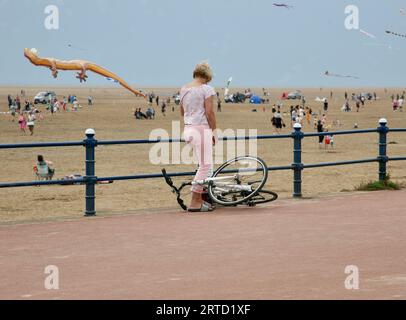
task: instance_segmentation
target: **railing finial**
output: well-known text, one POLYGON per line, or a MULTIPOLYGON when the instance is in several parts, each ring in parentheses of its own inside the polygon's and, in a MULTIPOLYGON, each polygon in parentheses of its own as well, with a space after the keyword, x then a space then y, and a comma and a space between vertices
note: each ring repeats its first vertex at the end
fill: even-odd
POLYGON ((95 130, 91 128, 90 128, 86 130, 85 133, 87 136, 91 135, 89 136, 94 136, 95 134, 95 130))

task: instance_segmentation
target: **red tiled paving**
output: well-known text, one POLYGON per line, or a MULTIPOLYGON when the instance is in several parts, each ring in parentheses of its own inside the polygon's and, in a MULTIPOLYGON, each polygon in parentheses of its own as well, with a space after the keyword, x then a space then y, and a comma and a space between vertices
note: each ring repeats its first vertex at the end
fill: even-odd
POLYGON ((222 209, 210 214, 187 214, 176 211, 157 213, 148 213, 102 218, 85 218, 74 221, 0 227, 0 298, 5 299, 315 299, 377 299, 406 299, 406 191, 346 195, 308 200, 283 200, 266 207, 230 209, 222 209), (345 290, 344 281, 347 276, 344 272, 346 265, 357 265, 360 273, 360 290, 345 290), (59 269, 59 290, 46 290, 44 286, 46 265, 56 265, 59 269))

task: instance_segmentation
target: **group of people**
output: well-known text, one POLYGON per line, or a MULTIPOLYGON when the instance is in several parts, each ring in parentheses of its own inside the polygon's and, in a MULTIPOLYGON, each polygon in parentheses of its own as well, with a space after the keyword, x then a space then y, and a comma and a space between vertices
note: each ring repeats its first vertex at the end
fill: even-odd
MULTIPOLYGON (((334 148, 334 136, 330 134, 327 135, 318 137, 319 141, 319 148, 321 149, 323 146, 324 143, 324 148, 326 149, 329 147, 334 148)), ((325 118, 323 117, 324 119, 318 120, 316 120, 315 127, 318 133, 328 132, 328 130, 324 128, 325 121, 325 118)))
MULTIPOLYGON (((318 132, 329 132, 325 127, 327 121, 328 103, 325 99, 323 108, 324 112, 320 117, 317 113, 313 112, 312 108, 309 106, 304 107, 299 105, 294 106, 290 106, 290 117, 292 129, 296 123, 301 124, 307 123, 307 125, 312 125, 312 117, 313 119, 313 128, 318 132)), ((282 129, 282 128, 286 127, 282 114, 281 109, 282 105, 275 105, 275 103, 272 107, 272 115, 271 122, 273 127, 276 134, 280 134, 282 129)), ((333 135, 328 135, 324 136, 319 136, 319 147, 321 148, 324 144, 326 149, 328 147, 333 147, 334 143, 333 135)))
POLYGON ((36 108, 34 108, 30 110, 25 112, 20 112, 18 117, 18 121, 19 127, 21 132, 25 134, 26 132, 27 127, 28 127, 30 135, 34 135, 34 131, 35 123, 37 119, 43 120, 44 119, 42 114, 41 111, 36 108))
MULTIPOLYGON (((26 99, 22 103, 22 97, 25 97, 25 91, 21 89, 21 95, 17 95, 14 97, 8 93, 7 100, 10 116, 11 114, 12 120, 14 123, 17 116, 18 120, 19 130, 25 134, 28 127, 30 135, 34 135, 34 129, 37 120, 44 120, 44 113, 38 108, 36 104, 31 101, 26 99)), ((60 101, 56 98, 51 98, 47 100, 45 109, 52 115, 59 111, 78 111, 78 109, 82 107, 75 95, 70 95, 67 97, 64 96, 60 101)), ((88 99, 88 104, 93 106, 93 97, 89 96, 88 99)))
POLYGON ((145 113, 143 113, 141 108, 137 108, 134 113, 134 115, 137 120, 148 119, 155 119, 155 111, 151 104, 147 109, 145 113))
POLYGON ((393 95, 391 96, 392 100, 392 109, 394 112, 397 111, 403 112, 403 106, 405 94, 405 92, 403 92, 402 95, 397 94, 396 97, 393 95))
MULTIPOLYGON (((53 114, 62 110, 66 112, 72 111, 76 113, 79 109, 83 108, 78 99, 76 95, 71 95, 71 94, 67 96, 69 97, 63 96, 63 97, 60 101, 56 98, 52 99, 47 102, 47 105, 46 109, 50 111, 53 114)), ((94 100, 93 96, 88 96, 87 98, 88 106, 93 106, 94 102, 94 100)))
MULTIPOLYGON (((21 99, 19 95, 14 98, 9 94, 7 97, 9 111, 12 117, 12 122, 14 122, 17 115, 18 115, 18 123, 20 131, 25 134, 27 127, 31 136, 34 134, 35 123, 38 118, 42 120, 43 116, 40 110, 37 109, 33 103, 27 100, 24 101, 24 105, 22 108, 21 99)), ((25 91, 22 90, 22 96, 25 97, 25 91)))
POLYGON ((307 124, 311 126, 311 120, 312 116, 314 116, 313 112, 311 108, 307 106, 306 107, 297 105, 295 107, 291 106, 290 105, 290 109, 291 127, 293 127, 295 123, 300 123, 303 127, 304 121, 305 119, 307 123, 307 124))
MULTIPOLYGON (((54 99, 49 107, 52 111, 52 106, 55 110, 51 112, 57 112, 61 110, 66 111, 71 111, 75 112, 82 108, 76 95, 68 95, 68 97, 63 96, 62 100, 54 99)), ((93 106, 93 98, 94 97, 90 96, 87 98, 88 102, 88 106, 93 106)))
POLYGON ((286 125, 283 120, 283 118, 281 112, 281 107, 282 106, 278 105, 279 106, 273 105, 272 109, 272 113, 273 115, 271 119, 271 122, 274 129, 277 134, 281 134, 280 133, 283 127, 286 127, 286 125))
MULTIPOLYGON (((355 102, 356 112, 360 112, 360 108, 365 106, 367 99, 365 95, 357 95, 354 93, 352 93, 351 97, 351 101, 354 102, 355 102)), ((342 109, 343 112, 351 112, 352 110, 351 105, 350 107, 350 102, 348 98, 346 98, 343 106, 342 109)), ((376 98, 376 94, 374 91, 374 101, 376 101, 377 97, 376 98)), ((371 98, 372 100, 372 95, 371 98)))
MULTIPOLYGON (((156 93, 152 92, 147 95, 148 99, 149 107, 152 107, 154 101, 154 99, 157 107, 161 107, 161 111, 164 117, 165 115, 166 117, 166 110, 171 104, 171 99, 169 95, 166 99, 164 97, 161 101, 161 106, 160 104, 160 96, 155 94, 156 93)), ((174 95, 173 96, 175 100, 175 104, 179 104, 177 102, 177 98, 175 98, 179 96, 179 92, 178 94, 174 95)), ((176 111, 175 110, 175 108, 173 104, 172 106, 172 112, 176 111)))

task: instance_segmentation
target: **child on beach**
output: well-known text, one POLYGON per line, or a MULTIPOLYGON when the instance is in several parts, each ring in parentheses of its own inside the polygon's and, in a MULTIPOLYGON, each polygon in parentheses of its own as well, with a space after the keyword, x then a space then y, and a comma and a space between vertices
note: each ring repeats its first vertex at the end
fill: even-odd
POLYGON ((326 149, 330 146, 332 148, 334 148, 334 139, 332 135, 327 135, 324 140, 325 144, 325 149, 326 149))
POLYGON ((22 132, 26 133, 25 129, 27 128, 27 122, 24 114, 21 112, 19 116, 18 123, 19 123, 19 127, 22 132))
POLYGON ((30 133, 31 137, 34 133, 34 129, 36 117, 34 112, 30 113, 29 113, 28 117, 28 121, 27 123, 30 133))

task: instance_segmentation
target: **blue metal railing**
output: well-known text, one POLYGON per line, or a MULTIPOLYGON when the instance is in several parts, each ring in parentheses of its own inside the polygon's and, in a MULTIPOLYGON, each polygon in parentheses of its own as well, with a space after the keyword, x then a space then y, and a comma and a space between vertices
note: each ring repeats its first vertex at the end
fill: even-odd
MULTIPOLYGON (((280 139, 293 139, 293 162, 291 165, 270 167, 268 169, 272 171, 287 170, 293 170, 293 197, 299 198, 302 197, 302 171, 305 169, 378 162, 379 166, 378 171, 379 180, 382 181, 386 179, 387 175, 387 163, 390 161, 406 161, 406 157, 387 157, 387 134, 390 132, 406 132, 406 128, 398 128, 390 129, 387 125, 386 119, 380 119, 378 128, 374 129, 313 133, 302 133, 300 124, 295 124, 294 130, 291 134, 279 135, 269 135, 234 137, 223 137, 218 139, 223 141, 236 140, 257 140, 280 139), (365 159, 309 164, 302 164, 302 140, 309 137, 330 136, 357 134, 366 134, 369 133, 379 133, 379 148, 377 157, 365 159)), ((104 177, 97 177, 95 171, 95 147, 102 145, 154 144, 157 143, 167 143, 184 142, 183 139, 128 140, 114 141, 99 141, 94 138, 95 134, 93 128, 86 130, 86 137, 83 141, 67 142, 28 143, 20 144, 0 144, 0 149, 36 148, 55 147, 73 147, 80 146, 85 147, 86 157, 85 162, 86 168, 86 172, 84 177, 68 180, 69 184, 85 184, 85 195, 86 203, 85 216, 93 216, 96 214, 95 201, 95 185, 99 182, 133 180, 159 178, 163 177, 162 173, 104 177)), ((67 181, 40 181, 20 182, 0 183, 0 188, 21 187, 48 185, 62 185, 67 184, 67 181)), ((178 172, 167 174, 172 177, 191 176, 196 172, 178 172)))

